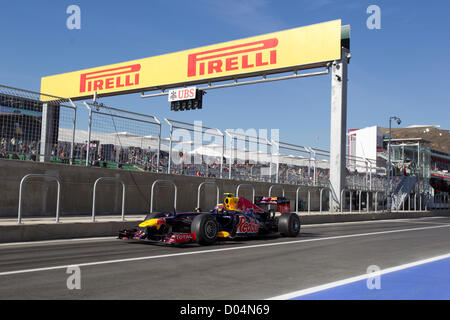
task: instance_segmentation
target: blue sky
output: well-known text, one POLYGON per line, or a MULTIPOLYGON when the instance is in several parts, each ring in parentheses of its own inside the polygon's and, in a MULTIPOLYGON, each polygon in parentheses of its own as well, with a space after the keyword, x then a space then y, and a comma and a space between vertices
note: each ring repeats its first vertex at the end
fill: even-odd
MULTIPOLYGON (((351 44, 352 58, 349 67, 348 106, 348 128, 360 128, 373 125, 387 126, 389 116, 398 115, 403 119, 402 126, 421 124, 435 124, 450 130, 450 49, 448 16, 450 11, 450 2, 444 0, 414 1, 398 0, 382 1, 318 0, 304 1, 247 0, 121 1, 92 0, 88 1, 43 0, 37 1, 1 1, 0 26, 0 83, 31 90, 40 90, 40 77, 183 50, 341 18, 342 24, 351 24, 351 44), (370 30, 366 27, 367 7, 376 3, 381 9, 381 30, 370 30), (71 3, 81 7, 81 30, 68 30, 66 9, 71 3)), ((279 128, 281 141, 328 149, 330 120, 330 76, 316 77, 210 91, 204 98, 204 108, 200 111, 171 113, 167 98, 141 99, 139 94, 105 98, 103 102, 126 109, 189 122, 201 119, 206 126, 225 128, 279 128)))

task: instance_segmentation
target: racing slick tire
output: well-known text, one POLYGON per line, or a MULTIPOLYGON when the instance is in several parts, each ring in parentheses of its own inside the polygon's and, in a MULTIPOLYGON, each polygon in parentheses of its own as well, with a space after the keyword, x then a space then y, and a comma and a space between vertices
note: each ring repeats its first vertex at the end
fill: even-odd
POLYGON ((278 230, 282 236, 287 237, 295 237, 299 234, 301 225, 300 223, 300 219, 296 213, 290 212, 292 213, 284 213, 279 217, 278 222, 278 230))
POLYGON ((205 213, 197 216, 193 219, 191 226, 191 233, 196 233, 196 242, 202 245, 206 245, 213 244, 217 240, 219 229, 219 225, 215 218, 209 214, 205 213))

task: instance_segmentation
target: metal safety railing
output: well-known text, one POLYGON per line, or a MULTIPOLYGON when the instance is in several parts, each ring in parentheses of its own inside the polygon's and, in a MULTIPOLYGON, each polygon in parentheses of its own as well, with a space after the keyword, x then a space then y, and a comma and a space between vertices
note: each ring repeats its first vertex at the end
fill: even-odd
POLYGON ((125 222, 125 201, 126 189, 125 184, 121 179, 113 177, 101 177, 96 180, 94 184, 93 189, 92 218, 92 222, 95 222, 96 198, 96 192, 97 184, 101 181, 106 181, 104 180, 113 181, 117 181, 121 183, 122 185, 122 195, 121 216, 121 220, 125 222))
POLYGON ((323 200, 322 202, 323 196, 322 197, 323 193, 324 190, 328 190, 329 191, 329 195, 331 195, 331 189, 328 187, 324 187, 320 189, 320 195, 319 199, 320 205, 320 213, 322 213, 322 212, 323 203, 322 205, 323 200))
POLYGON ((279 185, 271 185, 269 188, 269 197, 271 196, 271 192, 274 186, 275 187, 280 187, 282 191, 282 195, 284 198, 285 194, 285 190, 283 186, 279 185))
POLYGON ((352 190, 345 188, 341 190, 341 198, 340 209, 341 213, 342 213, 344 209, 344 205, 345 197, 344 199, 345 192, 349 192, 349 211, 351 214, 352 210, 352 198, 353 190, 352 190))
MULTIPOLYGON (((342 189, 341 194, 340 211, 343 212, 346 207, 347 200, 344 193, 349 193, 349 211, 352 212, 353 208, 353 194, 356 193, 357 206, 356 210, 360 213, 364 211, 370 212, 373 208, 374 212, 379 212, 380 198, 380 194, 385 196, 381 198, 382 207, 382 211, 385 212, 386 191, 378 190, 360 190, 342 189), (367 199, 363 207, 363 196, 367 199)), ((28 174, 21 179, 19 187, 19 194, 17 224, 22 224, 23 208, 23 186, 26 181, 34 177, 49 179, 55 181, 57 184, 56 222, 58 223, 60 219, 61 185, 60 179, 55 176, 44 174, 28 174)), ((126 185, 122 179, 114 177, 101 177, 96 179, 93 185, 92 198, 92 222, 95 222, 96 216, 96 206, 97 190, 98 184, 102 181, 118 181, 122 186, 121 219, 125 222, 126 185)), ((404 211, 413 211, 422 210, 423 206, 423 195, 418 193, 410 193, 404 200, 402 207, 404 211)), ((157 184, 162 183, 167 183, 172 185, 174 189, 174 210, 177 209, 178 188, 174 182, 170 180, 157 179, 151 184, 150 205, 150 212, 153 212, 154 196, 154 191, 157 184)), ((205 185, 211 185, 216 187, 216 203, 220 202, 220 189, 217 183, 213 181, 204 181, 199 184, 197 190, 197 208, 200 208, 201 197, 201 193, 205 185)), ((323 187, 313 191, 314 192, 319 191, 319 212, 323 212, 323 191, 328 191, 331 198, 331 191, 329 187, 323 187)), ((254 203, 256 194, 255 187, 251 184, 243 184, 238 185, 236 189, 236 194, 237 198, 243 186, 252 189, 252 200, 254 203)), ((295 191, 295 210, 299 213, 299 192, 305 186, 298 186, 295 191)), ((283 196, 285 196, 285 188, 283 185, 275 184, 269 186, 268 195, 272 196, 273 189, 277 187, 281 190, 283 196)), ((311 190, 307 187, 307 212, 311 213, 311 190)))
POLYGON ((150 213, 154 212, 153 211, 154 190, 155 185, 156 185, 159 183, 167 183, 171 184, 174 188, 174 204, 173 206, 175 211, 176 211, 177 205, 177 187, 175 183, 173 181, 169 180, 168 180, 159 179, 154 181, 151 187, 150 202, 150 213))
POLYGON ((360 214, 362 210, 362 192, 364 191, 360 190, 357 190, 358 200, 358 210, 360 214))
MULTIPOLYGON (((402 205, 402 211, 417 211, 426 210, 426 204, 424 207, 424 200, 423 202, 424 197, 423 194, 419 194, 416 192, 412 194, 408 194, 408 196, 403 200, 402 205), (405 208, 405 204, 407 204, 407 208, 405 208)), ((441 207, 444 208, 446 207, 441 207)))
POLYGON ((247 186, 252 188, 252 202, 256 201, 255 200, 255 189, 253 185, 249 184, 239 184, 236 189, 236 196, 239 197, 239 191, 242 186, 247 186))
MULTIPOLYGON (((375 204, 374 208, 375 212, 378 212, 378 194, 381 193, 385 195, 385 197, 383 198, 386 198, 386 192, 384 191, 375 191, 375 204)), ((385 210, 385 206, 384 201, 385 199, 383 199, 383 207, 382 211, 384 212, 385 210)))
MULTIPOLYGON (((0 104, 8 113, 21 115, 20 120, 14 120, 13 116, 5 116, 0 127, 1 148, 0 157, 14 159, 48 162, 60 162, 69 164, 161 172, 188 175, 198 175, 247 181, 261 181, 299 185, 327 186, 329 182, 329 151, 279 141, 277 135, 271 133, 270 139, 266 133, 250 134, 229 129, 223 132, 218 128, 199 126, 194 123, 165 119, 170 128, 170 138, 161 139, 162 123, 156 116, 133 112, 104 105, 96 101, 92 102, 76 103, 68 99, 0 85, 0 104), (194 138, 189 141, 177 141, 173 138, 184 137, 183 132, 194 138), (200 159, 198 163, 189 164, 187 158, 200 159), (182 154, 179 164, 175 163, 178 154, 182 154), (174 134, 174 128, 182 131, 174 134), (162 141, 169 144, 162 146, 162 141), (212 143, 211 138, 218 141, 212 143), (173 143, 180 143, 178 147, 173 143)), ((347 187, 366 187, 370 190, 384 186, 387 169, 376 167, 376 160, 351 156, 347 156, 347 165, 349 172, 347 179, 347 187)))
POLYGON ((197 209, 201 208, 200 207, 200 194, 201 188, 205 185, 209 184, 210 185, 215 185, 216 187, 216 204, 218 204, 220 200, 220 190, 218 185, 217 184, 217 183, 210 181, 204 181, 206 182, 202 182, 198 187, 197 194, 197 209))
MULTIPOLYGON (((271 197, 272 193, 271 195, 273 187, 277 187, 281 188, 282 192, 282 196, 284 197, 285 195, 285 190, 283 186, 281 185, 271 185, 269 188, 269 197, 271 197)), ((271 205, 268 206, 269 210, 271 209, 271 205)))
MULTIPOLYGON (((349 212, 351 213, 353 210, 353 193, 356 193, 357 203, 356 208, 358 212, 362 213, 362 199, 363 193, 366 193, 365 211, 369 213, 372 206, 375 212, 378 212, 378 193, 386 194, 386 191, 374 190, 361 190, 363 189, 356 190, 345 188, 341 190, 341 198, 340 211, 343 213, 346 201, 345 197, 344 197, 346 193, 349 193, 349 212), (372 204, 370 199, 372 193, 372 204)), ((384 204, 383 206, 383 212, 385 209, 384 204)))
MULTIPOLYGON (((309 188, 307 191, 307 212, 310 213, 311 205, 310 207, 311 198, 311 194, 309 188)), ((299 210, 298 206, 299 200, 299 192, 302 187, 303 189, 303 186, 296 188, 296 211, 298 214, 299 210)))
POLYGON ((19 188, 18 212, 18 217, 17 224, 21 224, 22 222, 22 196, 23 186, 24 182, 30 178, 35 177, 46 178, 51 179, 57 182, 57 193, 56 214, 56 221, 54 222, 59 223, 60 211, 61 183, 58 177, 45 174, 26 174, 21 180, 19 188))

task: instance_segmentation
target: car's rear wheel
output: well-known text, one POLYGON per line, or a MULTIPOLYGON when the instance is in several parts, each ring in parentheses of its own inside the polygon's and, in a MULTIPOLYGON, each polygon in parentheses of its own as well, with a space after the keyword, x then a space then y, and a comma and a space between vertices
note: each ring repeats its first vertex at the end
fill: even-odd
POLYGON ((219 225, 216 220, 212 215, 205 213, 206 214, 201 214, 195 217, 191 225, 191 232, 196 234, 196 239, 197 243, 204 245, 208 245, 213 243, 217 240, 219 229, 219 225))
POLYGON ((301 226, 300 219, 296 213, 290 212, 292 213, 284 213, 279 217, 278 222, 278 230, 282 236, 289 237, 295 237, 299 234, 301 226))

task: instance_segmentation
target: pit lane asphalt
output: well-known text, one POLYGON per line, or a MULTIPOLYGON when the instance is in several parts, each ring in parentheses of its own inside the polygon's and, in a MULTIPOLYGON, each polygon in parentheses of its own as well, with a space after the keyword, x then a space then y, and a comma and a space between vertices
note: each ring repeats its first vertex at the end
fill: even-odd
POLYGON ((428 218, 360 222, 302 226, 301 234, 296 238, 285 238, 274 236, 248 241, 224 241, 212 246, 187 245, 183 247, 168 247, 145 243, 128 242, 110 238, 53 241, 0 245, 0 299, 206 299, 266 299, 286 293, 364 274, 369 266, 376 265, 383 269, 415 261, 450 253, 450 218, 444 217, 428 218), (69 265, 79 265, 81 272, 81 290, 71 290, 67 289, 67 279, 71 274, 66 273, 69 265))

